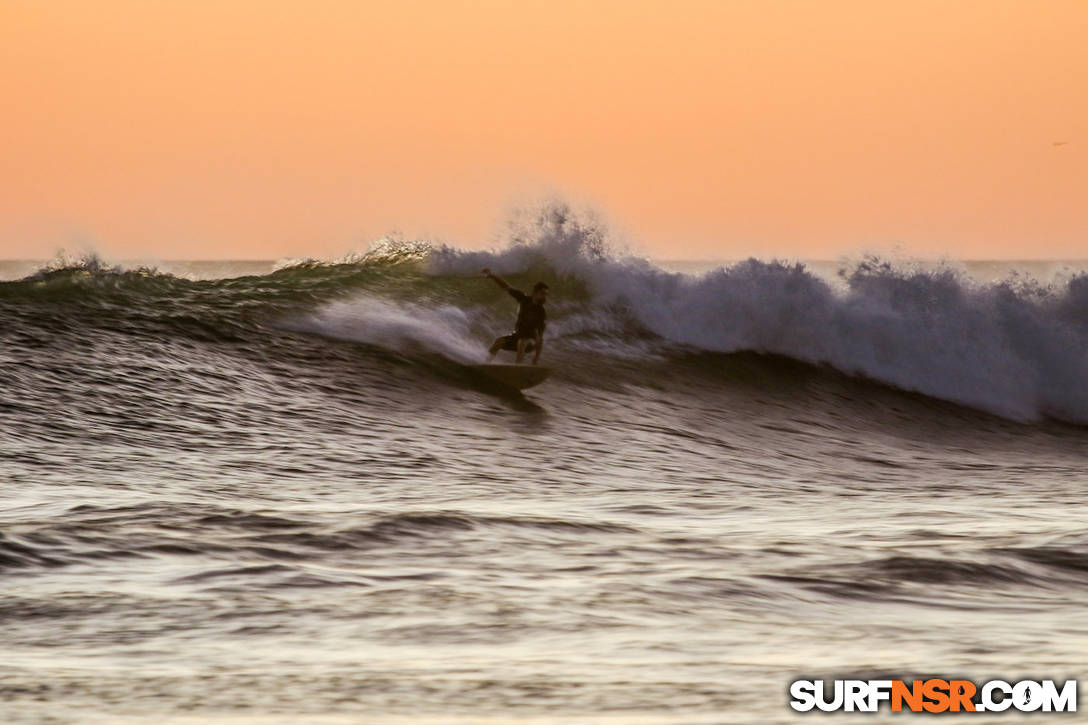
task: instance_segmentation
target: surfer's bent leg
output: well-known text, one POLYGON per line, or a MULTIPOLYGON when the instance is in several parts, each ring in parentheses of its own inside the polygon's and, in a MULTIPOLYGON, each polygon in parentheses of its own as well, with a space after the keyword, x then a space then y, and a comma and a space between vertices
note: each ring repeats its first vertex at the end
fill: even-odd
POLYGON ((506 340, 506 336, 501 336, 495 340, 489 349, 490 359, 493 359, 502 348, 506 340))

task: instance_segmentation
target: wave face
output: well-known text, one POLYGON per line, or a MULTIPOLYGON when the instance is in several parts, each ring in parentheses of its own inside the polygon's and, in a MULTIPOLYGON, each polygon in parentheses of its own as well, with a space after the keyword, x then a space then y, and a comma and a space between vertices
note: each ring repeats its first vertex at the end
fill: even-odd
POLYGON ((86 261, 52 264, 0 286, 0 555, 4 722, 139 722, 148 715, 205 722, 606 723, 724 723, 781 722, 787 682, 798 677, 1051 676, 1054 663, 1083 661, 1088 636, 1067 624, 1088 593, 1088 541, 1083 518, 1088 321, 1085 277, 981 279, 957 270, 863 261, 837 275, 803 265, 747 260, 691 276, 615 251, 602 225, 555 204, 517 219, 504 249, 487 253, 392 239, 350 258, 178 273, 86 261), (516 312, 510 298, 478 273, 486 265, 522 288, 542 278, 552 286, 544 359, 556 372, 524 396, 497 388, 471 371, 491 339, 510 330, 516 312))

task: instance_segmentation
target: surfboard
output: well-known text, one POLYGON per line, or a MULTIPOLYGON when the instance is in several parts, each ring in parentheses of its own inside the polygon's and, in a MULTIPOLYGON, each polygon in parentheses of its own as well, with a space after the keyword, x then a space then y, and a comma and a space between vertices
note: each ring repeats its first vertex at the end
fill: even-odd
POLYGON ((552 372, 552 368, 536 365, 498 364, 469 365, 470 369, 506 386, 521 390, 537 385, 549 377, 552 372))

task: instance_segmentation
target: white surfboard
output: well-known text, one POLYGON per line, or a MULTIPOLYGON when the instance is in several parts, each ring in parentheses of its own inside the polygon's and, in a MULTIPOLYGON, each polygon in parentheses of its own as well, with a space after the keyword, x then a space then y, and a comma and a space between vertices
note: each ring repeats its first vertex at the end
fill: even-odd
POLYGON ((549 377, 552 372, 552 368, 536 365, 500 364, 484 364, 468 366, 474 371, 486 376, 495 381, 518 390, 522 390, 539 384, 549 377))

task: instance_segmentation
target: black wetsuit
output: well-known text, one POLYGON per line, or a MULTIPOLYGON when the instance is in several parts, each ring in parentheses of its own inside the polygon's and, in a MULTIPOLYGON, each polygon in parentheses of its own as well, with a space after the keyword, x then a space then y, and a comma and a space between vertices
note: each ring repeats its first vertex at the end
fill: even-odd
MULTIPOLYGON (((508 293, 520 304, 514 333, 505 337, 503 349, 516 350, 518 339, 526 339, 535 340, 538 334, 542 335, 546 324, 546 311, 543 304, 534 302, 530 296, 514 288, 509 288, 508 293)), ((526 349, 532 349, 532 345, 526 349)))

